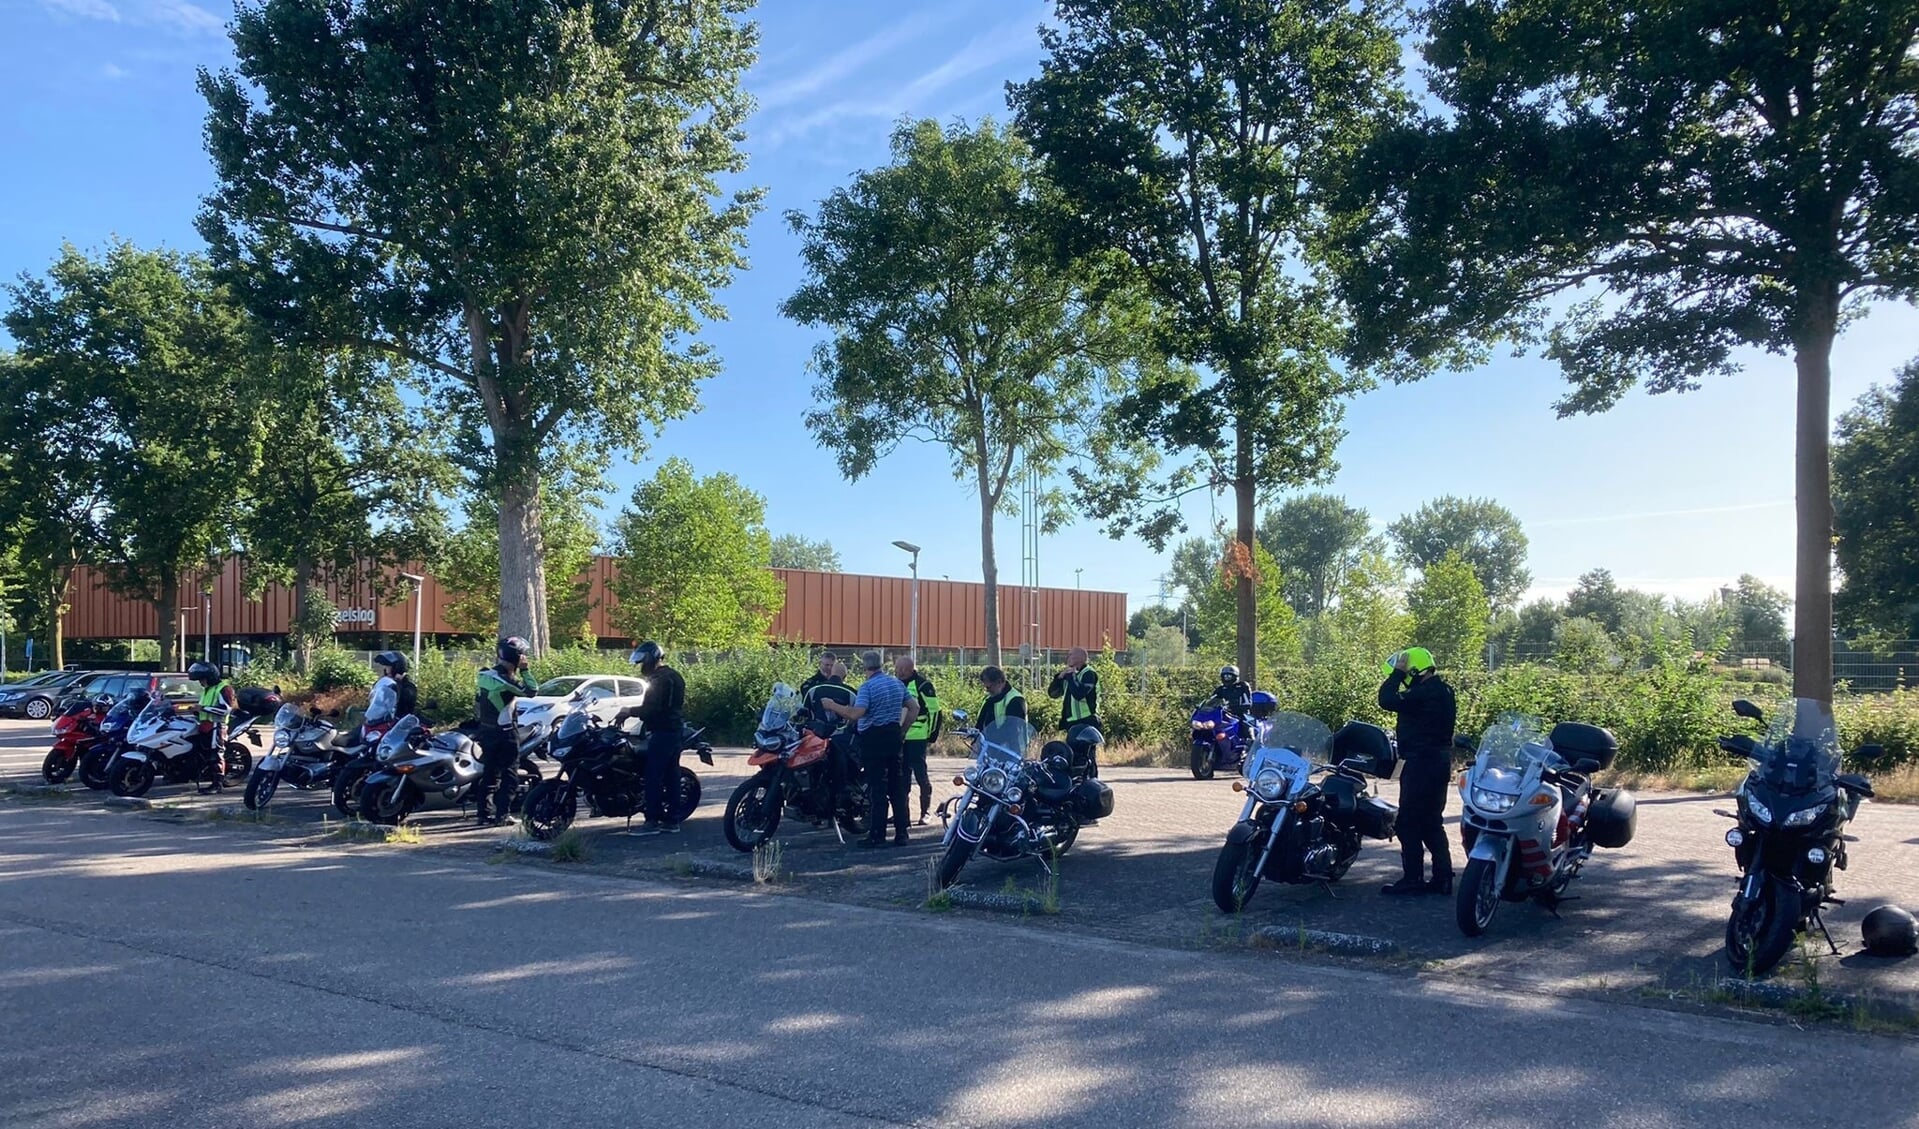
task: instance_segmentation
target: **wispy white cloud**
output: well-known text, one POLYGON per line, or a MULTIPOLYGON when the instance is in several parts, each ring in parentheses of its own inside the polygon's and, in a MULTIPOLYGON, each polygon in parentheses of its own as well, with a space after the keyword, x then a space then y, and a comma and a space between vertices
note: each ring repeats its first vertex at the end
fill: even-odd
POLYGON ((107 0, 39 0, 42 7, 57 14, 83 19, 108 22, 121 22, 121 12, 107 0))
POLYGON ((798 74, 773 82, 757 91, 757 100, 762 111, 773 110, 792 104, 852 75, 927 31, 953 14, 950 10, 943 15, 923 11, 848 46, 798 74))
POLYGON ((39 0, 41 8, 61 16, 83 20, 159 28, 181 37, 218 36, 224 34, 224 21, 215 13, 188 0, 123 0, 117 5, 111 0, 39 0))
POLYGON ((169 28, 183 35, 209 35, 216 36, 224 34, 224 21, 209 10, 184 0, 145 0, 145 5, 152 22, 169 28))
POLYGON ((917 77, 899 92, 899 98, 907 104, 960 80, 1033 50, 1037 41, 1038 16, 1025 16, 1005 23, 971 40, 957 52, 932 69, 917 77))
POLYGON ((130 77, 131 72, 111 62, 105 62, 97 69, 99 77, 109 80, 118 80, 130 77))

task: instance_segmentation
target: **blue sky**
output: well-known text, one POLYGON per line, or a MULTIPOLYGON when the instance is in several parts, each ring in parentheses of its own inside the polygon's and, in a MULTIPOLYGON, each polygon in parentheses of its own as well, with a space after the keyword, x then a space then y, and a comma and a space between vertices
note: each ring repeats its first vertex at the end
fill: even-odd
MULTIPOLYGON (((751 267, 724 296, 732 318, 708 331, 727 368, 703 390, 704 411, 669 426, 639 464, 617 463, 613 510, 656 460, 682 455, 703 473, 726 469, 766 496, 772 528, 832 540, 850 571, 904 573, 896 537, 921 544, 923 575, 978 580, 980 572, 975 504, 941 452, 916 445, 887 459, 872 480, 849 486, 800 422, 813 397, 806 361, 815 336, 780 319, 776 307, 799 283, 796 246, 780 215, 809 207, 856 171, 885 161, 887 132, 898 116, 1005 117, 1003 83, 1032 74, 1040 57, 1036 28, 1048 6, 1020 0, 899 4, 773 0, 762 7, 763 58, 748 80, 761 105, 750 127, 751 180, 770 189, 750 236, 751 267)), ((1747 373, 1677 397, 1635 394, 1607 415, 1560 421, 1549 410, 1563 383, 1543 360, 1503 358, 1481 370, 1373 391, 1352 401, 1332 488, 1384 523, 1441 493, 1489 496, 1512 508, 1527 528, 1537 591, 1559 594, 1585 569, 1606 566, 1626 584, 1697 597, 1747 571, 1789 588, 1792 571, 1792 368, 1789 358, 1753 355, 1747 373)), ((203 106, 193 87, 194 67, 226 62, 225 7, 180 0, 0 0, 12 47, 0 76, 0 144, 11 173, 0 186, 0 275, 44 271, 62 239, 93 248, 116 234, 146 244, 198 247, 191 219, 212 175, 200 146, 203 106)), ((1142 543, 1111 541, 1084 522, 1043 543, 1041 567, 1045 583, 1106 589, 1149 600, 1165 562, 1142 543)), ((1834 404, 1839 409, 1919 353, 1919 310, 1877 307, 1848 330, 1834 358, 1834 404)), ((1001 521, 1001 578, 1019 579, 1018 521, 1001 521)), ((1198 530, 1231 511, 1200 496, 1186 510, 1198 530)))

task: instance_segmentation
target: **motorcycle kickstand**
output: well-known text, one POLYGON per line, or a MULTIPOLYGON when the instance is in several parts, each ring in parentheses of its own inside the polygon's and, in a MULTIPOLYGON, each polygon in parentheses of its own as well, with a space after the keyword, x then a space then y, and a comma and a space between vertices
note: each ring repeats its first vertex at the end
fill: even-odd
POLYGON ((1330 881, 1322 881, 1318 884, 1324 894, 1335 900, 1341 900, 1341 896, 1339 895, 1330 881))
POLYGON ((1814 923, 1819 929, 1830 949, 1831 955, 1840 956, 1840 951, 1823 919, 1823 914, 1815 911, 1813 918, 1814 923))

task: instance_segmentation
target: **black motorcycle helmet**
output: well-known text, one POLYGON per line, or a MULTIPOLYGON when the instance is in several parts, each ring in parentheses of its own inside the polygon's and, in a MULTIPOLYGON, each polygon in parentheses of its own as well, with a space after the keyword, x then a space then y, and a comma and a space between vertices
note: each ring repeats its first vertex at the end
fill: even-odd
POLYGON ((512 636, 499 640, 495 651, 499 661, 511 667, 516 667, 530 650, 530 644, 522 637, 512 636))
POLYGON ((408 671, 408 663, 405 656, 396 651, 388 650, 377 654, 373 660, 376 665, 387 667, 391 676, 400 676, 408 671))
POLYGON ((1241 677, 1237 665, 1227 665, 1221 668, 1219 676, 1222 685, 1229 685, 1237 683, 1241 677))
POLYGON ((1103 733, 1094 725, 1086 724, 1073 728, 1068 735, 1068 741, 1075 752, 1084 753, 1098 749, 1104 742, 1103 733))
POLYGON ((663 651, 658 642, 648 640, 640 643, 630 655, 630 661, 634 664, 639 666, 643 672, 649 672, 660 663, 663 657, 663 651))
POLYGON ((208 662, 200 661, 192 664, 187 671, 189 678, 200 683, 205 687, 210 687, 220 678, 217 668, 208 662))
POLYGON ((1919 952, 1919 921, 1909 912, 1897 906, 1883 905, 1868 912, 1862 923, 1863 940, 1867 952, 1877 956, 1892 957, 1907 957, 1919 952))

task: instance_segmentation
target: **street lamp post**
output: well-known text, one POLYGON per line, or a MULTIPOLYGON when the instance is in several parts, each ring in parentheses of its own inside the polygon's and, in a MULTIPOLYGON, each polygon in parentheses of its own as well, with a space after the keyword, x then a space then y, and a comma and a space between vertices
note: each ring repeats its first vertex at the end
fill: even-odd
POLYGON ((211 588, 202 590, 203 602, 203 660, 211 665, 211 609, 213 597, 213 592, 211 588))
POLYGON ((911 621, 909 627, 909 654, 913 661, 917 663, 917 643, 919 623, 919 580, 917 568, 917 559, 921 550, 919 546, 902 540, 895 540, 894 546, 911 554, 910 568, 912 575, 911 598, 911 621))
POLYGON ((1075 583, 1076 590, 1081 589, 1081 575, 1084 571, 1083 567, 1074 569, 1076 585, 1075 583))
POLYGON ((421 660, 423 593, 424 576, 402 573, 398 574, 413 585, 415 605, 413 635, 413 665, 417 669, 421 660))

